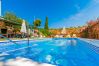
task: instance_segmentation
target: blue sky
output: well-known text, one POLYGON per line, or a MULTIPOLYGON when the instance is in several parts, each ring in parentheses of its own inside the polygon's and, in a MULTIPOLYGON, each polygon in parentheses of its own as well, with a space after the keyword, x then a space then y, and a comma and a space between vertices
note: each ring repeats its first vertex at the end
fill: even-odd
POLYGON ((2 0, 2 14, 3 16, 5 12, 8 11, 15 13, 16 15, 26 20, 27 20, 31 25, 34 19, 34 15, 36 19, 37 18, 38 18, 42 20, 42 28, 44 25, 45 21, 45 17, 48 16, 49 18, 49 27, 51 28, 55 28, 70 27, 80 26, 85 25, 87 21, 91 20, 95 20, 98 16, 99 18, 99 0, 2 0))

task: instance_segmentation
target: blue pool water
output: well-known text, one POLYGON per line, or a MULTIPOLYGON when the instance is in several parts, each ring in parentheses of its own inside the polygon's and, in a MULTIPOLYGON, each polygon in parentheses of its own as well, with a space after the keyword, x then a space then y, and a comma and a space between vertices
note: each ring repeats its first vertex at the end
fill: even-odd
POLYGON ((73 38, 68 38, 66 39, 57 39, 41 40, 31 40, 29 46, 29 48, 27 48, 28 44, 27 46, 27 41, 21 41, 15 42, 18 44, 8 43, 10 42, 5 43, 5 42, 0 43, 0 53, 2 53, 3 52, 8 54, 9 55, 0 56, 0 61, 3 61, 4 62, 10 59, 12 59, 18 57, 22 57, 32 59, 34 61, 41 63, 47 63, 52 64, 58 66, 99 66, 99 47, 95 47, 92 45, 86 42, 79 40, 81 39, 73 38))

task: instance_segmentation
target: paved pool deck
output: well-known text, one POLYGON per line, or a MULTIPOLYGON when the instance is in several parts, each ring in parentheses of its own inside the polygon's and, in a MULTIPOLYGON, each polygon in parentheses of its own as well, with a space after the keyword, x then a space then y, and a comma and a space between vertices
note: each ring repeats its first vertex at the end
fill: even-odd
MULTIPOLYGON (((28 38, 18 39, 19 38, 15 39, 12 39, 8 40, 4 39, 6 40, 0 40, 0 42, 9 42, 10 40, 13 41, 24 41, 28 40, 28 38)), ((52 38, 29 38, 30 41, 31 40, 48 40, 52 38)))
POLYGON ((99 47, 99 40, 97 39, 91 39, 83 38, 79 38, 79 39, 89 43, 95 46, 99 47))

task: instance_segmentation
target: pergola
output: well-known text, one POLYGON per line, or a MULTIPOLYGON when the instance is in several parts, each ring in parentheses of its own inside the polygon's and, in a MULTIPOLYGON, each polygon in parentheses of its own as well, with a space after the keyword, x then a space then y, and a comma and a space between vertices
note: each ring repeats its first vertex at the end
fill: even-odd
POLYGON ((0 34, 5 35, 3 36, 10 37, 8 36, 14 35, 15 26, 17 29, 17 27, 22 25, 20 24, 22 23, 20 23, 13 21, 7 20, 1 17, 0 18, 0 34))

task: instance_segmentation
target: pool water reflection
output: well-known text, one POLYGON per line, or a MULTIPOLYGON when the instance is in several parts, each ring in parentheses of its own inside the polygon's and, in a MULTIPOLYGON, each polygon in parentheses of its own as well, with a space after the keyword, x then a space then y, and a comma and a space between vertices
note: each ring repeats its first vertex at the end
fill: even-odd
MULTIPOLYGON (((0 56, 3 59, 0 59, 1 61, 5 62, 10 59, 12 59, 18 57, 22 57, 27 58, 40 63, 47 63, 52 64, 58 66, 99 66, 99 54, 92 50, 94 49, 91 47, 90 46, 87 42, 82 41, 76 38, 69 38, 65 39, 55 39, 43 41, 30 41, 29 47, 30 46, 28 49, 27 46, 26 41, 18 42, 21 44, 17 45, 12 45, 4 46, 3 49, 4 47, 8 48, 3 50, 9 55, 0 56), (10 50, 16 49, 17 47, 17 50, 13 51, 10 50), (14 49, 11 49, 12 48, 14 49)), ((1 51, 4 49, 0 50, 1 51)))

